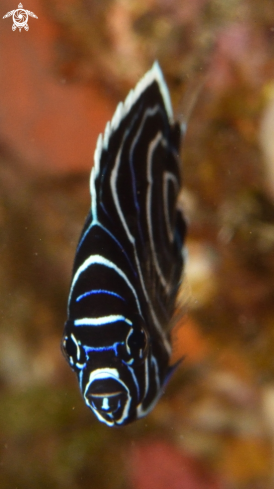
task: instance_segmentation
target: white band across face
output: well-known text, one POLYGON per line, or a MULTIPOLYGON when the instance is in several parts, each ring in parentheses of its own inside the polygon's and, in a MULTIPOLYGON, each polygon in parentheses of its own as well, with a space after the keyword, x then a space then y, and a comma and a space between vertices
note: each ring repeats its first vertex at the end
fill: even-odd
MULTIPOLYGON (((86 386, 84 394, 84 398, 86 403, 92 410, 99 420, 102 421, 112 427, 115 424, 122 424, 125 419, 127 418, 130 406, 131 400, 131 396, 128 388, 125 383, 121 381, 118 370, 113 368, 104 368, 102 369, 96 369, 90 373, 89 380, 86 386), (96 381, 101 381, 107 379, 112 379, 119 383, 123 391, 127 393, 127 400, 124 407, 121 417, 112 421, 107 419, 99 413, 100 412, 91 405, 89 400, 86 395, 92 383, 96 381)), ((108 398, 107 392, 105 398, 108 398)), ((106 401, 103 402, 106 403, 106 401)))

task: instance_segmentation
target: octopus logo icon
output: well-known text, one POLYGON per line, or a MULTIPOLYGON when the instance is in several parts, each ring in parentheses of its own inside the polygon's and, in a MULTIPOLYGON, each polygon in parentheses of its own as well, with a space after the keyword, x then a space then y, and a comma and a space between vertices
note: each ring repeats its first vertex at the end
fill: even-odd
POLYGON ((18 28, 20 33, 22 28, 23 28, 27 31, 29 30, 28 21, 28 17, 30 16, 37 19, 38 18, 33 12, 23 9, 23 5, 19 2, 18 9, 8 12, 5 16, 4 14, 3 19, 7 18, 8 17, 13 16, 13 21, 12 30, 15 31, 17 27, 18 28))

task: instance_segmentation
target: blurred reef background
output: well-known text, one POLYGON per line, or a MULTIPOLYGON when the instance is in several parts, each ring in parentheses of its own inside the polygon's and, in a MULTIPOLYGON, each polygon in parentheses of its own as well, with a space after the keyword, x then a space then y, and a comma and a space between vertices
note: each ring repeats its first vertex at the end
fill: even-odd
POLYGON ((274 9, 273 0, 25 0, 24 7, 37 15, 38 19, 29 18, 29 32, 12 31, 12 18, 1 19, 7 12, 16 8, 16 1, 2 0, 0 7, 0 413, 0 489, 244 489, 273 489, 274 485, 274 9), (81 400, 75 377, 61 355, 60 346, 75 248, 90 204, 89 177, 97 137, 111 117, 117 104, 151 66, 155 58, 159 60, 171 93, 175 113, 180 120, 198 86, 202 87, 190 116, 182 151, 184 186, 182 201, 189 219, 188 262, 178 308, 183 309, 174 331, 174 359, 185 354, 185 360, 174 375, 158 405, 148 417, 125 428, 111 429, 99 423, 81 400))

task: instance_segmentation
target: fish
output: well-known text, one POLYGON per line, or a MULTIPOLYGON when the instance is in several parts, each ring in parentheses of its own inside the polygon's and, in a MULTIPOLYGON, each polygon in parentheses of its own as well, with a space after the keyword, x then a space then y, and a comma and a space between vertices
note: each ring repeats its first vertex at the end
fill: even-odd
POLYGON ((109 426, 123 426, 146 415, 155 406, 168 380, 176 366, 170 364, 172 349, 170 335, 170 326, 184 267, 184 246, 187 228, 185 218, 177 200, 181 187, 181 163, 179 155, 183 130, 179 122, 175 123, 169 92, 157 60, 128 95, 123 103, 119 103, 111 121, 107 123, 104 133, 98 137, 90 179, 91 206, 76 251, 69 294, 67 315, 62 342, 62 351, 72 370, 76 373, 81 393, 86 404, 100 421, 109 426))

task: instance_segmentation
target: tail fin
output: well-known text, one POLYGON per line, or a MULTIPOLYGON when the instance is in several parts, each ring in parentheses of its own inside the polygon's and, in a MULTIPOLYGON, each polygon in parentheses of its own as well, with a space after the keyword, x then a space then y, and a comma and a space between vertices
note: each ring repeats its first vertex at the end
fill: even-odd
POLYGON ((170 378, 174 372, 181 363, 184 360, 185 356, 183 356, 174 364, 169 367, 166 375, 165 378, 163 385, 165 387, 167 383, 168 383, 170 378))
POLYGON ((188 83, 184 94, 177 108, 176 113, 176 118, 179 122, 181 127, 182 135, 184 136, 186 132, 188 123, 191 115, 206 81, 206 74, 203 73, 196 76, 196 80, 194 80, 194 75, 188 83))

